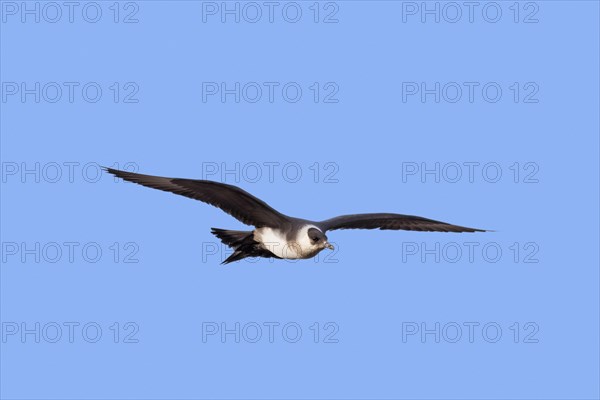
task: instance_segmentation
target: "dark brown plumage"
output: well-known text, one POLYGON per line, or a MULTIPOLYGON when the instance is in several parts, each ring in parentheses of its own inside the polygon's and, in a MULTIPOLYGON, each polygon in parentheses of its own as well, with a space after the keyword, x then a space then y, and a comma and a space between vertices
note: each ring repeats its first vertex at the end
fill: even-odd
POLYGON ((245 224, 258 227, 278 225, 286 222, 286 217, 275 210, 263 201, 253 196, 247 192, 235 186, 212 181, 162 177, 140 174, 109 168, 105 168, 106 171, 118 177, 130 182, 180 195, 204 202, 219 208, 245 224))
POLYGON ((318 226, 325 231, 340 229, 370 229, 393 230, 424 231, 451 232, 484 232, 484 230, 459 226, 416 216, 408 215, 385 213, 372 213, 370 214, 356 214, 339 216, 318 223, 318 226))
POLYGON ((356 214, 344 215, 318 222, 287 216, 275 210, 266 203, 236 186, 205 180, 170 178, 139 174, 105 167, 106 171, 125 180, 145 186, 177 194, 204 202, 219 208, 245 224, 257 227, 252 231, 235 231, 213 228, 212 233, 235 251, 224 263, 235 261, 248 257, 308 258, 325 248, 333 249, 324 232, 340 229, 370 229, 447 232, 485 232, 484 230, 460 226, 416 216, 386 213, 356 214), (287 253, 281 252, 282 246, 294 249, 298 248, 300 252, 292 251, 287 253), (270 239, 260 239, 266 236, 270 239))

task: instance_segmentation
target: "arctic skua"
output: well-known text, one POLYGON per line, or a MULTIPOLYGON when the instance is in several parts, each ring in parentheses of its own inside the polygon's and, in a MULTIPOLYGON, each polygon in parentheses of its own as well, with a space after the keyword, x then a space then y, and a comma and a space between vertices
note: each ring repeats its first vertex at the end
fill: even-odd
POLYGON ((107 172, 126 181, 195 199, 217 207, 247 225, 252 225, 256 229, 249 231, 241 231, 212 228, 211 232, 234 251, 222 264, 226 264, 248 257, 258 257, 288 259, 305 259, 313 257, 325 248, 334 250, 325 233, 329 231, 341 229, 373 229, 441 232, 485 232, 485 230, 460 226, 417 216, 388 213, 377 213, 344 215, 321 221, 313 221, 284 215, 249 193, 236 186, 207 180, 171 178, 139 174, 105 167, 107 172))

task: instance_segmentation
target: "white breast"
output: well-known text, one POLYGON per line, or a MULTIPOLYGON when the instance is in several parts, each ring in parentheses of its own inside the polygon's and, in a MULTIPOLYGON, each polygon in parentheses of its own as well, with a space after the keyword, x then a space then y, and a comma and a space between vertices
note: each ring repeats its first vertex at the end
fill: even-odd
POLYGON ((315 226, 307 225, 300 229, 296 238, 288 241, 286 235, 278 230, 266 227, 256 229, 254 232, 254 239, 259 242, 264 249, 268 250, 278 257, 286 259, 294 259, 309 258, 315 255, 320 249, 315 248, 310 242, 308 235, 308 229, 315 226))

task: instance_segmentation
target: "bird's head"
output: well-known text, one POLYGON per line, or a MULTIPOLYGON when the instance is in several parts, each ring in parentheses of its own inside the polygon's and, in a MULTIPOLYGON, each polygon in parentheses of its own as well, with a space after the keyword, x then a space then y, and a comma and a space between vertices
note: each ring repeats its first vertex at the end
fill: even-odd
POLYGON ((334 246, 329 243, 327 237, 323 232, 318 229, 314 228, 310 228, 307 232, 309 238, 310 244, 316 248, 321 249, 327 248, 333 250, 334 246))

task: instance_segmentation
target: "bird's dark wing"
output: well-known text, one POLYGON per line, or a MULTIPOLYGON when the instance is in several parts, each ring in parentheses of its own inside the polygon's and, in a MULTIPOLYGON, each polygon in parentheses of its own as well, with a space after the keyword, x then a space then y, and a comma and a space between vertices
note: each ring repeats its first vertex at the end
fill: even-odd
POLYGON ((289 221, 288 217, 280 213, 261 200, 253 196, 247 192, 235 186, 212 181, 161 177, 146 175, 106 168, 106 171, 127 181, 153 188, 177 194, 204 202, 219 208, 245 224, 258 227, 269 226, 278 226, 289 221))
POLYGON ((371 214, 357 214, 340 216, 316 223, 323 231, 341 229, 371 229, 394 230, 425 231, 452 232, 484 232, 485 230, 471 228, 454 225, 421 217, 408 215, 384 213, 375 213, 371 214))

